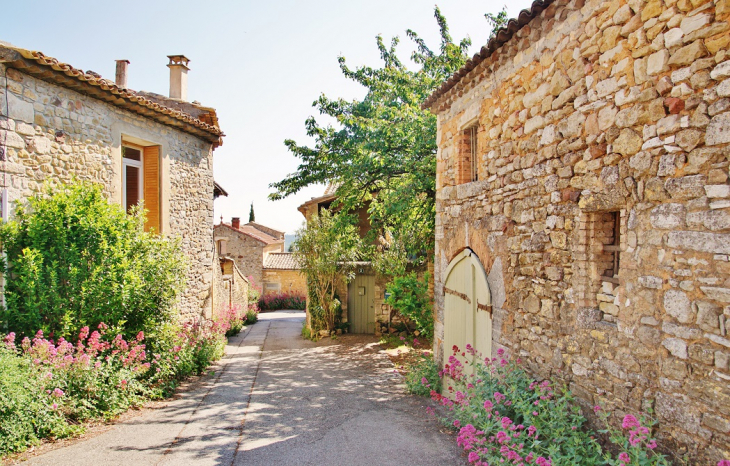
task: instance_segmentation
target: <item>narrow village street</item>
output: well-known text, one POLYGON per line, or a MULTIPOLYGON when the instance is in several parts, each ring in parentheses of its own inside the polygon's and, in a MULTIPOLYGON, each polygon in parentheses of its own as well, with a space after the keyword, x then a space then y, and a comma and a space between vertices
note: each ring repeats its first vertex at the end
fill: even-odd
POLYGON ((278 311, 260 314, 260 321, 229 341, 226 355, 207 382, 160 407, 120 423, 102 434, 32 458, 25 464, 42 465, 185 464, 208 465, 456 465, 466 463, 453 437, 439 431, 438 423, 424 412, 426 400, 405 395, 388 357, 382 353, 373 336, 347 335, 314 343, 300 337, 304 311, 278 311))

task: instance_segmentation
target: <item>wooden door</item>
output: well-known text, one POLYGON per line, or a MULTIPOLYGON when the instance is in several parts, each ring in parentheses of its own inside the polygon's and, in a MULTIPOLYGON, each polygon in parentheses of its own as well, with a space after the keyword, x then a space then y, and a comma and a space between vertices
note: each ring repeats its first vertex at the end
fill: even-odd
POLYGON ((487 276, 480 262, 474 253, 468 249, 457 255, 446 270, 444 320, 444 362, 451 355, 453 346, 457 346, 463 352, 467 344, 471 344, 482 357, 491 357, 492 330, 491 297, 487 281, 487 276))
POLYGON ((371 334, 375 332, 374 285, 375 281, 375 277, 371 275, 356 275, 355 279, 348 285, 348 319, 351 333, 364 333, 371 334))

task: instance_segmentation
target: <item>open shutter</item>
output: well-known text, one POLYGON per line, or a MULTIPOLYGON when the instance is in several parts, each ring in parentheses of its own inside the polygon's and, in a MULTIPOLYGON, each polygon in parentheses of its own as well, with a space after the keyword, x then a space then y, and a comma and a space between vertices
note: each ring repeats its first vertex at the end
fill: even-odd
POLYGON ((143 161, 144 169, 143 176, 144 206, 147 211, 147 220, 145 224, 145 231, 151 231, 153 228, 158 234, 161 230, 160 225, 160 163, 160 153, 159 146, 144 147, 144 154, 143 161))

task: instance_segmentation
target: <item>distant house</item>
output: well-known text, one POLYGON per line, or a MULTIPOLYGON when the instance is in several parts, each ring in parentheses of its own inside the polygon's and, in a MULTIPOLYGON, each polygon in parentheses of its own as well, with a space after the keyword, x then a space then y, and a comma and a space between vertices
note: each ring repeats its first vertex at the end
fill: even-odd
POLYGON ((272 253, 284 253, 284 233, 254 222, 241 225, 239 217, 233 217, 231 223, 221 223, 214 226, 214 239, 219 255, 233 260, 240 271, 247 277, 251 277, 256 285, 262 286, 264 280, 264 263, 267 256, 272 253))
POLYGON ((306 280, 304 276, 301 272, 301 268, 298 264, 293 253, 287 252, 280 252, 276 253, 270 253, 264 258, 263 269, 263 286, 264 294, 287 293, 294 293, 302 295, 306 295, 307 291, 306 280))
POLYGON ((187 316, 211 315, 216 308, 213 286, 216 259, 213 246, 213 150, 222 144, 222 133, 215 110, 187 100, 188 59, 181 55, 169 56, 170 96, 134 91, 127 87, 128 60, 117 60, 116 81, 107 80, 90 71, 85 72, 43 54, 0 43, 0 107, 7 117, 0 121, 2 157, 1 171, 3 220, 13 219, 13 202, 23 200, 40 191, 45 182, 91 181, 101 184, 110 201, 128 209, 142 201, 148 212, 145 228, 164 235, 173 234, 183 237, 182 246, 190 264, 186 287, 179 304, 180 311, 187 316))
MULTIPOLYGON (((378 334, 382 331, 387 331, 387 326, 391 319, 391 307, 385 304, 385 292, 388 279, 377 275, 370 262, 364 262, 355 263, 355 278, 346 285, 340 285, 337 291, 343 310, 343 321, 350 323, 349 332, 356 333, 378 334)), ((313 198, 297 208, 308 221, 314 216, 318 215, 324 209, 328 209, 337 198, 336 187, 329 185, 323 196, 313 198)), ((365 237, 371 228, 367 210, 367 206, 358 209, 358 229, 361 237, 365 237)))

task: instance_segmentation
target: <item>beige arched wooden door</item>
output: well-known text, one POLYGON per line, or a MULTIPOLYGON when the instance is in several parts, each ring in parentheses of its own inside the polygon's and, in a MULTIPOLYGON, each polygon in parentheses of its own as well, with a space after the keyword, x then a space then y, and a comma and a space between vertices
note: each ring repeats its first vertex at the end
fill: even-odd
POLYGON ((454 345, 459 347, 460 351, 464 351, 467 344, 471 344, 482 358, 491 357, 492 329, 491 296, 485 271, 475 254, 467 248, 454 258, 446 270, 444 321, 444 361, 447 362, 454 345))

